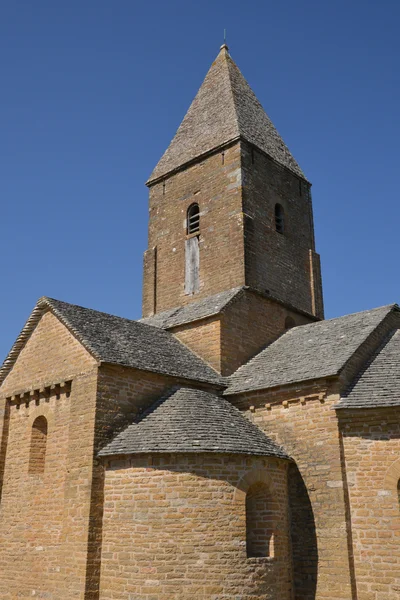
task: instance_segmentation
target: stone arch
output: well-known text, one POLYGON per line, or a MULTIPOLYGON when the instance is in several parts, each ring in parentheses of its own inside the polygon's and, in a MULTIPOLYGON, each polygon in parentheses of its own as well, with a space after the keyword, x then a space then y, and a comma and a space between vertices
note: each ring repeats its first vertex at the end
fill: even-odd
POLYGON ((388 492, 392 495, 397 496, 398 501, 400 507, 400 457, 387 469, 384 479, 384 491, 388 492))
POLYGON ((279 509, 278 494, 274 483, 268 472, 267 467, 254 469, 244 475, 239 481, 236 487, 233 500, 241 505, 245 517, 246 533, 246 550, 247 558, 257 558, 262 557, 273 558, 276 553, 276 530, 279 519, 279 509))
POLYGON ((239 481, 236 487, 235 493, 233 498, 235 502, 244 502, 248 491, 251 486, 257 483, 263 483, 267 485, 271 494, 274 494, 276 490, 275 485, 272 480, 267 471, 267 467, 264 469, 254 469, 243 476, 239 481))
POLYGON ((43 474, 45 469, 45 462, 47 445, 48 425, 48 421, 44 415, 38 415, 32 424, 31 433, 29 465, 29 474, 43 474))

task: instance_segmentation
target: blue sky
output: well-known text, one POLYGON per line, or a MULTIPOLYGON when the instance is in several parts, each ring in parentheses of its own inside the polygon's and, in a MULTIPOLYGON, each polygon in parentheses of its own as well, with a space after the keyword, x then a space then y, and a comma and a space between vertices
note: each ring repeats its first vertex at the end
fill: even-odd
POLYGON ((91 0, 50 1, 4 0, 0 5, 1 98, 0 105, 1 290, 0 299, 0 360, 6 355, 39 296, 45 295, 131 318, 140 317, 142 264, 147 235, 147 189, 143 184, 168 144, 219 49, 226 27, 231 54, 313 185, 317 248, 321 255, 327 318, 400 300, 398 223, 400 217, 398 176, 400 124, 398 114, 400 103, 399 35, 400 3, 393 1, 337 0, 333 2, 288 0, 284 3, 204 0, 200 2, 177 1, 91 0))

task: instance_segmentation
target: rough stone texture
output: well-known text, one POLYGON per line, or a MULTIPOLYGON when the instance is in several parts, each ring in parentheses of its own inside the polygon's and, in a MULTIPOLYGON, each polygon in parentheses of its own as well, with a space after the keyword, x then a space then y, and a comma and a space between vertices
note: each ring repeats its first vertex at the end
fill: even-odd
POLYGON ((291 600, 290 565, 287 529, 287 462, 279 459, 201 454, 181 455, 140 456, 112 462, 106 472, 104 520, 100 600, 161 600, 202 598, 224 600, 235 598, 273 600, 291 600), (275 527, 275 557, 246 559, 246 491, 257 481, 266 482, 279 504, 275 527))
POLYGON ((143 314, 151 319, 151 326, 42 297, 0 370, 0 599, 35 598, 51 600, 239 600, 394 600, 399 598, 400 485, 398 381, 400 310, 394 305, 324 322, 312 322, 324 316, 319 258, 315 252, 310 188, 224 49, 210 72, 181 129, 150 182, 149 248, 145 256, 143 314), (198 294, 184 294, 187 208, 195 201, 200 207, 200 283, 198 294), (281 204, 284 216, 284 233, 276 232, 275 203, 281 204), (117 461, 98 455, 106 447, 120 454, 117 461), (176 386, 196 389, 181 391, 154 405, 176 386), (269 556, 246 558, 260 552, 269 556))
POLYGON ((400 406, 400 330, 395 330, 385 339, 384 343, 373 355, 347 391, 343 396, 337 408, 374 408, 396 406, 400 406))
POLYGON ((172 391, 153 405, 141 416, 116 437, 113 441, 100 451, 99 456, 107 456, 119 454, 158 453, 218 453, 274 456, 288 459, 287 454, 249 421, 225 399, 211 392, 184 387, 172 391))
POLYGON ((289 472, 289 498, 291 513, 291 527, 295 596, 295 600, 348 600, 352 597, 351 574, 348 552, 348 539, 346 529, 347 515, 343 492, 343 480, 340 448, 336 415, 332 407, 339 397, 314 383, 314 389, 305 387, 292 390, 272 392, 259 392, 229 398, 242 410, 246 410, 249 417, 270 437, 283 446, 295 462, 289 472))
POLYGON ((244 264, 244 243, 243 220, 241 197, 241 156, 239 142, 219 153, 212 155, 169 177, 165 182, 152 185, 149 191, 149 228, 148 249, 157 248, 156 280, 154 283, 154 269, 147 269, 148 259, 146 250, 143 295, 143 316, 147 317, 156 312, 160 312, 189 304, 228 290, 245 285, 244 264), (185 295, 185 260, 186 218, 187 210, 193 202, 198 202, 200 209, 200 232, 199 236, 200 268, 199 292, 193 295, 185 295), (150 294, 151 289, 155 289, 155 300, 150 294))
POLYGON ((400 456, 400 411, 399 407, 361 410, 342 410, 338 412, 341 433, 342 459, 345 469, 345 489, 349 510, 349 533, 351 537, 354 557, 354 580, 360 600, 397 600, 400 596, 400 456))
POLYGON ((150 325, 166 329, 170 329, 196 321, 217 315, 225 309, 229 303, 242 293, 243 288, 239 287, 216 294, 185 306, 179 306, 169 310, 157 313, 148 317, 143 318, 139 321, 150 325))
POLYGON ((93 426, 95 410, 97 363, 51 313, 45 313, 0 389, 0 396, 9 413, 6 438, 3 431, 2 446, 6 448, 0 517, 0 597, 5 600, 39 597, 57 600, 64 599, 83 598, 87 579, 91 576, 87 563, 90 485, 93 460, 93 426), (46 417, 48 428, 44 473, 29 473, 33 421, 40 416, 46 417), (58 383, 64 379, 73 379, 69 393, 56 388, 42 388, 43 383, 58 383), (43 389, 39 394, 14 397, 14 393, 36 386, 43 389))
POLYGON ((396 305, 387 306, 342 317, 310 324, 290 329, 275 342, 269 346, 231 376, 228 393, 238 393, 250 390, 268 388, 286 384, 338 375, 359 348, 378 327, 392 311, 397 311, 396 305))
POLYGON ((251 287, 268 293, 272 296, 292 306, 321 318, 324 316, 319 258, 315 251, 313 220, 310 185, 250 145, 242 142, 241 146, 242 186, 242 200, 245 217, 244 227, 245 233, 245 272, 246 284, 251 287), (284 221, 284 232, 280 233, 275 229, 275 204, 279 204, 283 207, 284 221))
POLYGON ((208 318, 195 322, 191 322, 187 324, 172 328, 171 331, 181 342, 187 346, 211 366, 219 373, 223 372, 222 366, 223 358, 221 351, 221 316, 208 318))
POLYGON ((275 340, 285 329, 285 322, 288 317, 292 318, 295 325, 309 323, 312 317, 297 312, 276 301, 248 288, 243 287, 221 293, 178 309, 163 312, 143 320, 151 325, 167 328, 182 342, 220 373, 225 376, 230 375, 267 345, 275 340))
POLYGON ((221 323, 221 373, 225 376, 230 375, 269 344, 275 341, 285 330, 285 322, 287 317, 291 317, 296 325, 302 325, 310 322, 311 317, 299 313, 275 301, 271 300, 249 290, 245 290, 237 299, 229 304, 222 314, 221 323))
POLYGON ((303 173, 281 138, 248 84, 225 48, 222 48, 207 75, 175 136, 150 177, 149 182, 160 178, 202 155, 239 138, 246 140, 262 150, 275 160, 303 178, 303 173))
MULTIPOLYGON (((219 385, 223 385, 223 381, 216 372, 176 340, 173 335, 161 329, 131 320, 56 300, 47 298, 41 298, 34 310, 40 320, 39 306, 45 312, 50 309, 96 359, 98 363, 107 363, 130 367, 180 378, 219 385)), ((12 350, 5 362, 7 369, 3 367, 3 373, 6 374, 12 366, 16 356, 12 350)), ((53 359, 50 354, 44 353, 41 359, 45 369, 53 359)), ((63 351, 54 339, 56 357, 63 351)), ((40 377, 41 371, 38 364, 38 371, 35 375, 40 377)), ((29 339, 31 326, 25 335, 29 339)), ((23 329, 20 339, 24 335, 23 329)))

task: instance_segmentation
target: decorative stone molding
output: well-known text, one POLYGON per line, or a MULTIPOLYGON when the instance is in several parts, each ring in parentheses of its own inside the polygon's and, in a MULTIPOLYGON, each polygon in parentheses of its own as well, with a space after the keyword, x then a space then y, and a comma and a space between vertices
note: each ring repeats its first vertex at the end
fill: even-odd
POLYGON ((47 399, 55 395, 58 399, 62 393, 65 393, 68 397, 71 391, 72 380, 66 381, 45 383, 39 387, 24 389, 26 390, 18 390, 5 399, 19 408, 22 403, 28 406, 30 402, 34 401, 37 406, 39 404, 41 399, 47 399))

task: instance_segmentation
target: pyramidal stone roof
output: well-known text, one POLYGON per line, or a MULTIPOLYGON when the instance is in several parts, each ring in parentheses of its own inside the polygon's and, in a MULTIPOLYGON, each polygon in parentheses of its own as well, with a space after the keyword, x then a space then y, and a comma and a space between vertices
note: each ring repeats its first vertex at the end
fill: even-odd
POLYGON ((206 452, 274 456, 285 459, 289 458, 282 448, 270 439, 227 400, 214 393, 196 389, 182 387, 174 390, 167 396, 159 400, 134 423, 130 425, 111 442, 99 452, 99 456, 145 453, 195 453, 206 452))
POLYGON ((237 66, 229 55, 227 46, 223 45, 216 59, 212 64, 196 96, 168 148, 156 166, 148 181, 149 184, 180 168, 185 164, 209 152, 241 138, 251 143, 300 177, 305 178, 303 173, 237 66))

